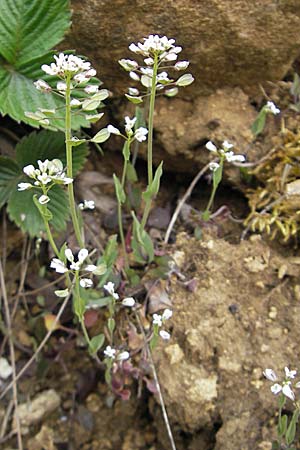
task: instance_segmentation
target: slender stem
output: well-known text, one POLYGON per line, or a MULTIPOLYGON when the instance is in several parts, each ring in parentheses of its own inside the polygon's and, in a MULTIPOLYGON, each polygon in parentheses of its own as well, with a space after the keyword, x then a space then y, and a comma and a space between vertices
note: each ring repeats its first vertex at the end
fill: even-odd
POLYGON ((148 124, 148 145, 147 149, 148 151, 147 155, 148 171, 148 185, 152 184, 153 178, 153 131, 154 109, 155 105, 156 85, 157 79, 158 61, 158 57, 156 54, 154 57, 153 72, 151 90, 149 107, 148 124))
MULTIPOLYGON (((68 74, 66 81, 66 92, 65 103, 66 107, 65 118, 65 131, 66 151, 67 171, 67 175, 69 178, 73 178, 72 155, 71 132, 71 104, 70 106, 71 98, 71 78, 68 74)), ((79 225, 75 202, 73 183, 69 183, 68 186, 68 193, 71 216, 73 224, 76 237, 79 244, 82 249, 84 246, 84 242, 82 236, 81 230, 79 225)))
MULTIPOLYGON (((210 212, 210 210, 213 203, 214 199, 219 183, 215 184, 214 182, 210 198, 207 206, 206 209, 203 214, 211 213, 210 212)), ((219 164, 220 164, 221 169, 223 170, 223 160, 221 159, 219 164)))
POLYGON ((120 237, 123 251, 124 257, 125 269, 128 269, 129 267, 128 255, 126 249, 125 237, 124 235, 122 219, 122 207, 121 202, 118 201, 118 222, 120 237))
MULTIPOLYGON (((150 98, 149 106, 148 123, 148 140, 147 155, 148 177, 148 186, 150 186, 153 180, 153 134, 154 112, 155 106, 156 88, 158 65, 158 57, 156 54, 154 57, 153 71, 150 98)), ((142 231, 145 228, 150 211, 151 210, 152 198, 148 198, 146 202, 142 220, 141 225, 142 231)))
POLYGON ((57 247, 54 240, 50 227, 48 221, 44 218, 46 217, 42 216, 44 221, 44 223, 46 230, 47 236, 50 244, 54 252, 58 258, 60 257, 58 248, 57 247))

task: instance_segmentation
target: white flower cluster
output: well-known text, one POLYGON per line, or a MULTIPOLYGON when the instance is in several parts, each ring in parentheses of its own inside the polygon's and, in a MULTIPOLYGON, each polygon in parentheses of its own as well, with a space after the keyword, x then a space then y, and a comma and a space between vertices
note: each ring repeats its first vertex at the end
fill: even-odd
POLYGON ((85 200, 77 205, 80 210, 94 210, 95 208, 95 202, 92 200, 85 200))
POLYGON ((278 115, 280 113, 280 109, 271 101, 268 101, 266 105, 264 107, 265 111, 269 112, 274 115, 278 115))
MULTIPOLYGON (((194 79, 191 74, 186 74, 182 76, 176 81, 169 77, 168 73, 164 70, 167 63, 169 68, 178 71, 186 70, 189 65, 189 61, 179 61, 173 64, 178 59, 178 54, 182 51, 182 47, 175 45, 175 39, 168 39, 166 36, 150 35, 141 42, 130 44, 129 49, 136 54, 144 57, 144 65, 140 65, 137 61, 129 59, 123 59, 119 60, 119 64, 128 72, 131 79, 135 81, 140 81, 142 85, 148 89, 152 86, 154 72, 153 67, 157 65, 157 72, 155 83, 157 90, 161 90, 167 87, 174 86, 164 92, 168 96, 175 96, 178 92, 178 87, 183 86, 187 86, 192 83, 194 79), (158 70, 163 67, 162 71, 158 70)), ((142 102, 142 97, 139 97, 139 90, 130 86, 127 98, 135 103, 137 100, 142 102)))
MULTIPOLYGON (((206 142, 206 147, 210 152, 214 153, 228 162, 232 163, 237 162, 243 162, 245 161, 245 157, 244 155, 236 154, 231 150, 230 150, 233 146, 233 144, 231 144, 227 141, 225 140, 222 144, 222 148, 218 149, 211 141, 206 142)), ((215 162, 211 162, 209 165, 210 169, 213 171, 217 170, 220 165, 219 163, 215 162)))
POLYGON ((118 128, 117 128, 112 125, 107 125, 107 129, 110 134, 113 134, 121 136, 126 139, 131 138, 132 140, 136 140, 140 142, 141 142, 145 141, 148 133, 148 131, 145 127, 141 127, 137 128, 134 132, 134 126, 136 122, 137 118, 135 117, 131 119, 127 116, 125 118, 125 128, 126 136, 123 135, 118 128))
POLYGON ((116 358, 118 361, 122 361, 126 360, 130 358, 130 355, 128 351, 116 352, 118 351, 110 346, 107 346, 105 350, 104 349, 104 354, 106 358, 113 360, 116 358))
MULTIPOLYGON (((115 286, 113 282, 109 282, 103 286, 104 290, 112 297, 116 300, 119 300, 119 294, 115 292, 115 286)), ((123 306, 132 307, 135 305, 135 301, 133 297, 126 297, 121 302, 123 306)))
POLYGON ((53 55, 56 62, 49 65, 44 64, 41 67, 44 72, 49 75, 56 75, 63 78, 70 74, 73 76, 80 74, 89 78, 96 75, 96 71, 91 67, 91 63, 83 60, 83 59, 72 54, 66 56, 63 52, 58 55, 53 55))
POLYGON ((47 158, 45 161, 37 160, 38 168, 36 168, 32 165, 28 165, 23 168, 23 172, 29 177, 35 180, 33 184, 24 182, 18 183, 18 191, 22 191, 26 190, 31 189, 35 187, 42 189, 43 195, 39 197, 39 203, 44 204, 49 203, 50 199, 46 194, 51 187, 55 184, 64 184, 64 185, 72 183, 73 179, 66 176, 66 174, 63 169, 63 165, 60 159, 54 159, 50 161, 47 158))
MULTIPOLYGON (((171 318, 173 314, 172 310, 168 309, 165 309, 162 315, 158 314, 153 314, 152 322, 154 326, 158 327, 156 328, 161 328, 164 323, 169 319, 171 318)), ((168 340, 170 339, 170 335, 167 331, 163 330, 161 330, 160 329, 159 334, 163 340, 168 340)))
POLYGON ((292 380, 297 376, 297 370, 291 370, 287 367, 285 367, 285 376, 281 383, 278 383, 278 378, 275 372, 271 369, 267 368, 263 373, 266 378, 270 381, 275 382, 271 387, 271 392, 276 395, 282 392, 283 395, 293 401, 295 401, 295 394, 292 388, 300 388, 300 381, 296 382, 293 387, 291 379, 292 380))
MULTIPOLYGON (((92 264, 86 265, 82 267, 84 263, 88 256, 88 250, 84 248, 79 251, 76 261, 72 252, 70 248, 66 248, 64 252, 66 259, 69 263, 69 269, 66 264, 66 263, 58 258, 53 258, 49 266, 58 273, 65 273, 71 271, 76 272, 82 270, 89 272, 95 275, 102 275, 105 271, 102 265, 97 266, 92 264)), ((88 278, 80 278, 80 286, 84 288, 88 288, 93 286, 92 280, 88 278)), ((60 296, 64 296, 68 295, 68 289, 63 291, 56 291, 56 295, 60 296)))

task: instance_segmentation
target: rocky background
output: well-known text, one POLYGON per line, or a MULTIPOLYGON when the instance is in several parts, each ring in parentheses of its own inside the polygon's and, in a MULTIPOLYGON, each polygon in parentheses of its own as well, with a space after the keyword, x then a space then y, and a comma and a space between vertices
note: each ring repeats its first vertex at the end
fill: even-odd
MULTIPOLYGON (((124 0, 72 0, 73 16, 72 30, 61 48, 75 48, 90 58, 105 86, 111 90, 117 106, 130 84, 128 75, 118 65, 118 59, 135 56, 128 50, 129 43, 138 41, 150 34, 159 34, 175 38, 178 45, 183 47, 181 58, 190 60, 190 70, 195 78, 195 83, 180 92, 179 97, 170 99, 160 98, 156 112, 156 161, 164 160, 164 167, 172 170, 194 172, 206 161, 206 152, 200 152, 208 139, 218 141, 229 140, 252 160, 250 127, 257 113, 256 105, 263 100, 259 85, 266 87, 266 82, 276 82, 284 77, 299 54, 300 44, 300 2, 296 0, 263 0, 255 3, 244 0, 165 0, 137 0, 128 2, 124 0)), ((114 118, 121 121, 123 115, 120 110, 114 118)), ((125 110, 129 108, 126 101, 125 110)))

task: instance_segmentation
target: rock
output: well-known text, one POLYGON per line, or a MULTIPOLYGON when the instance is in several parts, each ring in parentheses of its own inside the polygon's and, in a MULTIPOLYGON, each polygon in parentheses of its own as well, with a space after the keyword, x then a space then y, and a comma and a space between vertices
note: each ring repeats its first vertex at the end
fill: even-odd
MULTIPOLYGON (((18 414, 21 426, 22 433, 25 434, 27 433, 30 426, 38 423, 46 416, 50 414, 58 408, 60 404, 60 398, 56 391, 50 388, 49 390, 39 393, 33 400, 19 405, 18 408, 18 414)), ((16 419, 14 416, 13 423, 13 429, 15 429, 15 423, 16 419)))
POLYGON ((123 92, 128 84, 128 77, 118 66, 117 60, 134 55, 128 49, 129 43, 138 41, 150 34, 159 34, 175 38, 177 45, 183 46, 182 59, 190 59, 192 71, 197 81, 194 87, 187 88, 184 95, 189 97, 213 91, 220 87, 229 86, 255 86, 266 80, 278 80, 282 78, 299 52, 300 40, 300 6, 297 0, 253 2, 242 0, 212 0, 195 2, 191 0, 183 2, 179 0, 168 0, 164 2, 157 0, 139 0, 135 2, 96 0, 72 0, 72 30, 62 48, 75 48, 79 53, 86 54, 93 62, 106 86, 115 92, 123 92))

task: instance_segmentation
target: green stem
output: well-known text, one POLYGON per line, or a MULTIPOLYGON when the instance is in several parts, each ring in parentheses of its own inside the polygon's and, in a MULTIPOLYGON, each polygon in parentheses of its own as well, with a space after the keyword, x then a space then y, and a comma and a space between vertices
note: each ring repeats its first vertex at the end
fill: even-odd
MULTIPOLYGON (((208 204, 205 211, 204 210, 203 216, 209 215, 210 214, 210 210, 213 203, 214 199, 219 183, 215 184, 214 183, 212 190, 208 204)), ((222 169, 223 171, 223 161, 221 158, 220 162, 220 166, 222 169)))
MULTIPOLYGON (((148 123, 148 140, 147 155, 148 177, 148 186, 150 186, 153 180, 153 134, 154 112, 155 106, 156 88, 158 65, 158 57, 156 54, 154 57, 153 72, 151 89, 149 106, 148 123)), ((146 202, 142 220, 141 225, 143 231, 145 227, 151 210, 152 198, 149 198, 146 202)))
POLYGON ((126 249, 125 237, 124 235, 122 219, 122 206, 120 202, 118 200, 118 222, 120 237, 123 251, 124 257, 125 269, 128 269, 129 267, 128 255, 126 249))
MULTIPOLYGON (((66 81, 66 98, 65 103, 66 107, 65 118, 65 131, 66 151, 67 171, 67 175, 69 178, 73 178, 72 148, 71 137, 71 104, 70 106, 71 98, 71 77, 72 76, 68 75, 66 81)), ((77 214, 74 194, 73 183, 69 183, 68 186, 68 195, 72 221, 74 228, 75 234, 78 242, 81 248, 85 247, 84 246, 84 242, 82 236, 77 214)))
POLYGON ((148 123, 148 143, 147 152, 148 174, 148 185, 152 184, 153 178, 153 132, 154 110, 155 106, 156 86, 157 79, 158 63, 158 57, 156 54, 154 57, 153 72, 151 89, 150 98, 149 108, 148 123))
POLYGON ((59 251, 55 243, 50 227, 48 221, 43 217, 44 223, 46 230, 47 236, 50 244, 54 252, 58 258, 60 258, 59 251))

